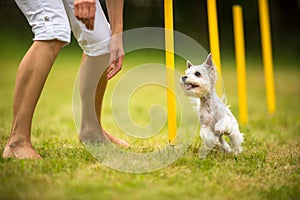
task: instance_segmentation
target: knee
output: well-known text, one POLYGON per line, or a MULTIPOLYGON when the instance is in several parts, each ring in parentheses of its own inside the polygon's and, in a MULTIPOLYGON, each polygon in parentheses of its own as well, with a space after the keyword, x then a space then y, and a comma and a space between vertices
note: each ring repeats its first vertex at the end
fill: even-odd
POLYGON ((59 53, 62 48, 66 43, 67 42, 60 41, 55 39, 53 40, 40 41, 36 41, 34 42, 39 44, 39 46, 43 46, 44 48, 45 49, 54 56, 56 57, 59 53))
POLYGON ((62 48, 66 43, 62 41, 56 40, 50 40, 49 43, 49 47, 51 52, 55 54, 57 56, 62 48))

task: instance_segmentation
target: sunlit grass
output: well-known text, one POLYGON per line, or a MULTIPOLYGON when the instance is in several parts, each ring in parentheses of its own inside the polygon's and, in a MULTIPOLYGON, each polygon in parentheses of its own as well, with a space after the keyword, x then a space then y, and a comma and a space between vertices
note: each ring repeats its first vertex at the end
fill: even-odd
MULTIPOLYGON (((0 199, 298 199, 300 194, 300 148, 299 131, 300 125, 299 108, 299 69, 293 67, 289 68, 277 66, 275 74, 277 101, 277 112, 271 116, 267 113, 264 88, 264 82, 262 66, 249 62, 247 72, 249 119, 249 124, 240 128, 245 134, 244 152, 238 156, 227 155, 215 150, 204 160, 198 159, 198 150, 202 142, 199 138, 198 134, 191 147, 182 157, 168 167, 150 173, 140 174, 123 173, 104 166, 94 158, 89 153, 78 140, 72 112, 72 91, 80 61, 80 52, 76 51, 70 53, 64 49, 54 66, 37 107, 33 122, 32 140, 34 146, 44 159, 40 161, 24 160, 0 159, 0 199)), ((162 140, 156 140, 139 142, 123 135, 121 130, 115 124, 113 118, 110 114, 111 109, 110 100, 113 89, 119 78, 131 68, 147 62, 163 63, 163 57, 160 53, 149 52, 129 55, 126 59, 122 72, 109 84, 104 107, 103 121, 105 129, 117 136, 128 138, 133 141, 132 151, 142 152, 155 149, 155 145, 167 144, 166 135, 160 135, 162 140)), ((8 138, 12 115, 12 102, 15 74, 17 69, 18 59, 3 58, 1 59, 2 71, 0 78, 0 146, 2 151, 8 138)), ((165 104, 162 98, 163 92, 151 87, 144 91, 136 93, 129 106, 133 119, 142 126, 149 123, 148 111, 152 103, 159 102, 165 104), (143 96, 152 96, 149 99, 143 96)), ((225 84, 228 101, 235 116, 238 114, 236 78, 234 63, 225 60, 223 66, 223 77, 225 84)), ((178 71, 183 72, 185 68, 185 62, 179 59, 176 66, 178 71)), ((297 65, 296 62, 288 65, 297 65)), ((144 74, 149 76, 154 74, 144 74)))

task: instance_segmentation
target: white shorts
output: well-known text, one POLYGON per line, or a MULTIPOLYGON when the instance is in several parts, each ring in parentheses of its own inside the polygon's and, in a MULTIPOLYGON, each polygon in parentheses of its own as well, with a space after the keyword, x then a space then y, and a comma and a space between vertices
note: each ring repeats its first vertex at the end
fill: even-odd
POLYGON ((99 56, 110 52, 109 47, 109 43, 111 35, 110 26, 101 7, 100 2, 96 0, 96 12, 94 30, 91 31, 87 29, 84 24, 75 18, 74 11, 73 0, 15 0, 17 4, 27 19, 31 27, 34 34, 34 40, 51 40, 56 39, 70 44, 71 36, 71 29, 81 48, 83 49, 84 53, 90 56, 99 56))

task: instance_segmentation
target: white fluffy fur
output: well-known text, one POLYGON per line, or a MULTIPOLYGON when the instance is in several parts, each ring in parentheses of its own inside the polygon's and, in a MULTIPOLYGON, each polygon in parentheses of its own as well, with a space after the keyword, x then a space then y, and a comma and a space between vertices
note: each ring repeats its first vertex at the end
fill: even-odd
POLYGON ((242 150, 243 134, 239 132, 239 127, 237 121, 229 109, 216 94, 214 86, 217 78, 215 66, 212 61, 211 55, 210 54, 202 65, 192 65, 188 60, 187 64, 188 68, 185 73, 186 74, 180 78, 180 83, 186 95, 191 97, 192 105, 198 110, 201 126, 200 135, 203 140, 203 144, 200 150, 199 155, 200 158, 205 158, 208 153, 213 149, 216 144, 221 144, 225 152, 239 154, 242 150), (229 136, 230 140, 230 145, 224 140, 223 135, 229 136))

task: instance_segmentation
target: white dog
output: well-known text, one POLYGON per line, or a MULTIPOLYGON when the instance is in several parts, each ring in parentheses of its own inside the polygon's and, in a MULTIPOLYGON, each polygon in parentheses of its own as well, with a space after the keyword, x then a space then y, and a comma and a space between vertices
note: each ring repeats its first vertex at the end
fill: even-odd
POLYGON ((199 103, 198 109, 201 126, 200 135, 203 140, 203 144, 200 150, 199 155, 200 158, 205 158, 208 153, 213 149, 216 144, 221 144, 225 152, 237 154, 242 151, 243 134, 239 132, 239 127, 237 121, 229 109, 216 94, 215 89, 215 84, 217 77, 216 69, 213 63, 211 54, 209 54, 205 62, 201 65, 197 65, 193 66, 188 60, 187 65, 188 69, 185 71, 185 75, 181 77, 180 84, 186 95, 196 98, 199 103), (224 140, 223 135, 229 136, 230 140, 230 145, 224 140))

